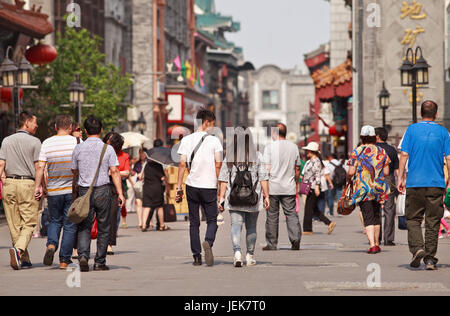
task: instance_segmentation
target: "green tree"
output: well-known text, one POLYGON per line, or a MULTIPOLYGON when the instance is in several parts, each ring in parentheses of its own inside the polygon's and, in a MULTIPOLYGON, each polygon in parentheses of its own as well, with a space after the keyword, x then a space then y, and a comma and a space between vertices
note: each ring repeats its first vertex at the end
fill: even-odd
POLYGON ((86 29, 78 30, 68 28, 64 36, 57 34, 56 47, 58 54, 57 59, 49 65, 36 67, 32 74, 33 84, 39 86, 39 89, 26 92, 23 107, 32 111, 37 115, 40 126, 37 136, 42 139, 51 135, 54 131, 54 120, 58 114, 70 114, 75 116, 74 108, 61 108, 61 104, 69 104, 69 95, 68 88, 74 80, 76 72, 80 74, 80 79, 86 90, 85 104, 95 104, 94 108, 82 108, 83 121, 89 115, 94 115, 101 119, 104 127, 104 131, 108 131, 118 126, 120 118, 125 116, 126 108, 122 105, 132 83, 130 74, 122 74, 122 70, 110 64, 105 64, 105 55, 100 52, 102 41, 101 37, 91 35, 86 29))

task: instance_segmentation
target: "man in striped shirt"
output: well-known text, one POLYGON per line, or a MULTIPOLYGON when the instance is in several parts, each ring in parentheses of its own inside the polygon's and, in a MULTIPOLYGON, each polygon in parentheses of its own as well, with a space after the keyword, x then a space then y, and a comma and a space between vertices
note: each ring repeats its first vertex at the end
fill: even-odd
POLYGON ((77 144, 77 139, 70 135, 72 128, 72 117, 69 115, 59 115, 56 119, 55 127, 57 135, 49 138, 43 142, 41 149, 39 160, 39 165, 36 176, 36 197, 40 198, 43 192, 42 185, 46 168, 48 173, 47 179, 48 203, 48 207, 50 215, 50 221, 48 229, 48 236, 47 247, 43 262, 45 266, 52 266, 54 255, 58 248, 62 228, 63 234, 59 255, 60 259, 60 269, 65 269, 72 263, 71 259, 77 231, 77 225, 70 221, 67 216, 69 208, 72 203, 72 192, 73 176, 71 168, 72 164, 72 154, 74 149, 77 144))

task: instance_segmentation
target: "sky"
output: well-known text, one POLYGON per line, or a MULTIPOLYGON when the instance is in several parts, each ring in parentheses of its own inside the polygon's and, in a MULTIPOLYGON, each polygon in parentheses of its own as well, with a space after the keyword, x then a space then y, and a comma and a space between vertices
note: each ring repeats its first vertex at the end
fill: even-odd
POLYGON ((274 64, 283 69, 293 68, 297 65, 304 67, 304 60, 303 55, 316 49, 321 45, 329 41, 330 37, 330 3, 324 0, 216 0, 216 11, 226 16, 233 16, 234 21, 241 22, 241 31, 234 33, 226 33, 226 39, 244 48, 244 56, 246 60, 252 62, 257 69, 266 64, 274 64))

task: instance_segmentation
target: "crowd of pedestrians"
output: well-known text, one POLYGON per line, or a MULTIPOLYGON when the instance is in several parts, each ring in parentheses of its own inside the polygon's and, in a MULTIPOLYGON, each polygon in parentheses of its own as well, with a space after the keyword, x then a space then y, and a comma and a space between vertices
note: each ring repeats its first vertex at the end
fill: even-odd
MULTIPOLYGON (((368 255, 380 253, 382 240, 385 246, 395 246, 396 199, 400 195, 406 194, 406 215, 409 247, 412 257, 410 267, 419 268, 423 259, 427 270, 436 270, 438 241, 444 228, 450 233, 450 227, 446 220, 450 213, 444 213, 444 197, 448 182, 444 169, 450 175, 450 137, 448 131, 436 123, 438 107, 433 101, 425 101, 421 109, 423 121, 408 127, 398 149, 388 144, 388 133, 385 128, 361 127, 360 143, 349 155, 348 159, 331 154, 323 159, 319 144, 312 142, 302 148, 303 156, 295 144, 286 139, 287 127, 279 122, 272 131, 272 141, 260 151, 248 126, 240 126, 228 132, 224 151, 221 138, 214 134, 216 118, 213 112, 202 108, 197 114, 198 130, 182 139, 176 151, 180 158, 175 201, 180 204, 186 197, 189 210, 189 227, 190 245, 194 266, 202 266, 203 256, 207 266, 214 266, 213 250, 221 214, 228 210, 231 221, 231 248, 234 254, 233 265, 237 267, 256 265, 257 227, 261 212, 265 212, 265 251, 276 251, 278 246, 280 206, 285 216, 288 236, 292 251, 300 251, 302 236, 313 235, 313 219, 323 222, 329 235, 336 231, 337 223, 329 218, 335 216, 335 202, 339 200, 337 213, 358 207, 369 245, 368 255), (206 232, 203 239, 200 235, 201 211, 206 219, 206 232), (241 247, 242 231, 245 226, 246 252, 241 247), (425 220, 425 239, 420 227, 425 220), (303 229, 299 219, 303 212, 303 229), (186 169, 189 173, 184 184, 186 169)), ((16 270, 32 267, 28 247, 37 222, 39 201, 47 197, 49 214, 48 236, 43 263, 50 267, 59 248, 60 269, 66 269, 76 257, 83 272, 90 271, 91 230, 95 222, 98 230, 97 247, 93 271, 107 271, 106 256, 114 254, 121 217, 125 228, 126 209, 136 208, 139 230, 144 232, 153 228, 153 214, 156 214, 156 229, 163 232, 170 229, 164 222, 164 205, 168 175, 166 166, 148 159, 146 148, 141 148, 136 159, 121 151, 125 141, 120 134, 109 131, 102 140, 103 129, 101 121, 93 116, 88 117, 82 126, 87 138, 82 140, 82 128, 67 115, 58 115, 55 125, 56 135, 45 140, 42 144, 34 135, 38 127, 36 116, 26 111, 20 114, 20 128, 17 133, 4 139, 0 151, 0 176, 3 184, 2 197, 13 246, 9 250, 11 267, 16 270), (69 219, 68 212, 74 200, 91 193, 89 215, 77 225, 69 219)), ((162 140, 154 140, 154 148, 163 147, 162 140)))

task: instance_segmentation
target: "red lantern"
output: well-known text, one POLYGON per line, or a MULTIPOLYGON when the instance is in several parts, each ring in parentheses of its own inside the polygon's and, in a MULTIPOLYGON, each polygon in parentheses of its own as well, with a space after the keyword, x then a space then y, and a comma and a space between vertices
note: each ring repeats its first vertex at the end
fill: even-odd
POLYGON ((330 127, 329 130, 329 135, 333 136, 337 136, 340 137, 345 135, 345 131, 342 131, 338 132, 335 124, 334 126, 330 127))
MULTIPOLYGON (((12 88, 1 88, 0 91, 1 102, 7 103, 12 102, 12 88)), ((23 89, 19 89, 19 94, 20 100, 22 100, 24 96, 24 91, 23 89)))
POLYGON ((56 49, 52 46, 44 44, 40 44, 33 46, 28 49, 25 55, 26 58, 31 64, 44 65, 48 64, 54 61, 57 57, 57 53, 56 49))

